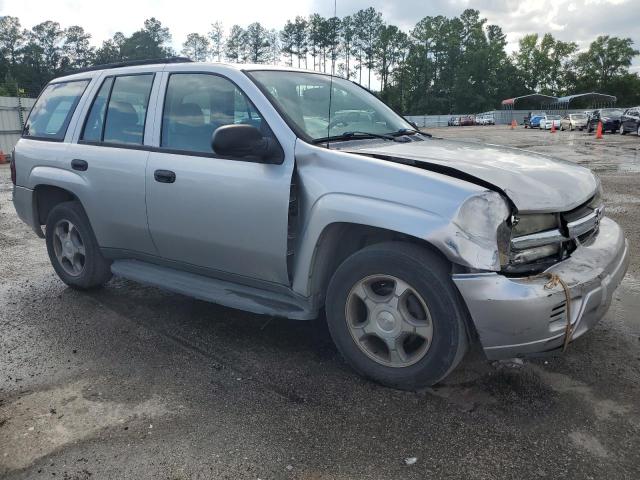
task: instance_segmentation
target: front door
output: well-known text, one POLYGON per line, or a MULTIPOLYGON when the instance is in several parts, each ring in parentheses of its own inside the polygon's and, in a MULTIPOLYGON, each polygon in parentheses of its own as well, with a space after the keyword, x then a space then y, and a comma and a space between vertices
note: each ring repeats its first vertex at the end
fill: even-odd
POLYGON ((221 158, 212 152, 211 143, 213 131, 223 125, 242 123, 254 125, 266 135, 272 134, 264 119, 240 89, 225 77, 213 74, 184 72, 169 75, 162 114, 160 148, 150 153, 146 175, 147 213, 151 235, 160 255, 166 259, 182 264, 184 268, 195 267, 213 276, 225 277, 230 274, 284 284, 288 283, 286 259, 289 197, 293 166, 292 162, 277 164, 261 163, 240 158, 221 158))

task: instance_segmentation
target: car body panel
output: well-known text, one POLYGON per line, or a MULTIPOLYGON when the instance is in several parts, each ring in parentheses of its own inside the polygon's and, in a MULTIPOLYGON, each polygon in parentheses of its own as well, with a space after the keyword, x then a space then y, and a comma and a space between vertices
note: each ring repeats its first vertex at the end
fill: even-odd
MULTIPOLYGON (((290 283, 287 268, 287 235, 289 192, 294 166, 294 149, 295 137, 255 85, 239 70, 222 66, 211 67, 203 72, 201 64, 186 64, 167 65, 161 81, 164 86, 170 73, 212 73, 227 78, 240 87, 253 103, 269 125, 284 152, 284 160, 280 165, 234 159, 205 157, 187 152, 176 153, 159 149, 150 153, 146 174, 147 212, 150 233, 161 257, 217 271, 283 284, 290 283), (176 181, 170 184, 158 183, 154 178, 155 170, 169 170, 176 173, 176 181), (251 195, 246 190, 246 185, 251 185, 251 195)), ((160 94, 156 111, 156 126, 152 133, 151 144, 157 148, 160 144, 160 119, 162 115, 164 95, 160 94)))
POLYGON ((424 142, 397 143, 393 142, 379 143, 374 147, 361 144, 351 151, 372 155, 381 155, 409 159, 430 164, 446 166, 476 177, 498 187, 506 193, 520 211, 535 212, 551 212, 568 211, 589 200, 594 194, 597 187, 596 179, 590 170, 572 163, 562 161, 536 153, 519 149, 450 140, 431 139, 424 142))
POLYGON ((305 295, 311 294, 309 280, 313 266, 313 256, 323 232, 331 224, 348 223, 387 229, 432 242, 449 258, 456 263, 468 264, 470 259, 476 259, 483 254, 460 238, 459 230, 451 223, 464 199, 487 189, 468 182, 409 166, 347 152, 319 147, 298 140, 296 147, 296 160, 300 191, 301 217, 303 221, 297 243, 293 287, 296 292, 305 295), (428 207, 437 204, 436 211, 428 207))
MULTIPOLYGON (((566 297, 561 285, 552 290, 545 288, 549 278, 510 278, 491 273, 454 274, 453 279, 467 304, 485 352, 490 359, 508 358, 552 350, 561 347, 564 343, 567 320, 566 297)), ((607 217, 601 221, 600 233, 592 244, 580 247, 570 258, 551 267, 546 271, 557 275, 568 284, 571 306, 571 321, 574 332, 571 338, 576 339, 594 326, 609 308, 614 291, 624 276, 630 260, 628 245, 619 226, 607 217)))

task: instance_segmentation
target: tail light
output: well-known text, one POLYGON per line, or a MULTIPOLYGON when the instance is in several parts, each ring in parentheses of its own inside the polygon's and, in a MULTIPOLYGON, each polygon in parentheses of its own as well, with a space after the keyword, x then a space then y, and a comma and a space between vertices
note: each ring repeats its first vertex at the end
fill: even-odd
POLYGON ((15 149, 13 149, 11 156, 10 164, 10 168, 11 180, 14 186, 15 184, 16 186, 16 176, 15 155, 15 149))

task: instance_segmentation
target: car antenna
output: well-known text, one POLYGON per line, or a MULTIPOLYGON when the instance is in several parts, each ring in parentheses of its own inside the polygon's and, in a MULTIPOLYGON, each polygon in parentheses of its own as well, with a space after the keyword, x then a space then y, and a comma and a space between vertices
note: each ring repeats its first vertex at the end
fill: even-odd
MULTIPOLYGON (((330 79, 329 102, 328 120, 327 131, 327 148, 329 148, 330 129, 331 123, 331 118, 332 96, 332 92, 333 76, 335 72, 333 70, 335 67, 335 61, 332 61, 332 70, 330 73, 330 79)), ((337 18, 337 0, 334 0, 334 18, 337 18)), ((335 21, 331 23, 335 27, 335 21)), ((347 78, 349 74, 347 71, 347 78)))

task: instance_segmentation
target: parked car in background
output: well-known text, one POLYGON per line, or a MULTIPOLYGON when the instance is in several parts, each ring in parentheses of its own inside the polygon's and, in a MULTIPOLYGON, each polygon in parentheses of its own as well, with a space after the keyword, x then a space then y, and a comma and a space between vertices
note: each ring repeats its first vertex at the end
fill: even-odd
POLYGON ((312 320, 324 312, 332 340, 354 370, 387 386, 413 390, 439 383, 462 360, 471 342, 479 341, 489 359, 509 358, 560 349, 593 328, 606 312, 629 264, 629 247, 621 228, 604 214, 602 185, 588 168, 527 151, 436 139, 421 133, 372 94, 349 81, 318 73, 270 66, 187 63, 182 62, 87 70, 49 82, 33 107, 10 164, 14 205, 19 217, 45 242, 52 266, 61 280, 76 290, 100 288, 114 275, 215 303, 273 317, 312 320), (543 274, 558 274, 570 286, 550 288, 543 274))
POLYGON ((568 114, 563 117, 561 121, 561 130, 570 130, 568 131, 578 130, 582 131, 587 127, 587 123, 588 119, 586 114, 582 113, 575 113, 571 114, 568 114))
POLYGON ((463 126, 471 126, 475 125, 475 117, 470 115, 468 115, 460 117, 460 125, 463 126))
POLYGON ((587 123, 587 129, 590 134, 592 132, 597 128, 598 122, 602 121, 603 129, 603 133, 608 131, 612 133, 617 133, 619 129, 621 116, 624 114, 623 110, 615 108, 602 109, 594 110, 587 123))
POLYGON ((627 109, 621 117, 620 122, 619 132, 623 135, 627 133, 635 133, 640 137, 640 106, 627 109))
POLYGON ((558 130, 561 126, 561 115, 545 115, 540 118, 539 124, 539 128, 543 130, 550 130, 553 126, 558 130))
POLYGON ((478 114, 476 117, 476 124, 479 125, 494 125, 495 123, 495 119, 493 113, 481 113, 483 114, 478 114))
POLYGON ((539 128, 542 116, 538 115, 536 115, 529 117, 525 117, 525 120, 524 127, 533 129, 534 128, 539 128))

